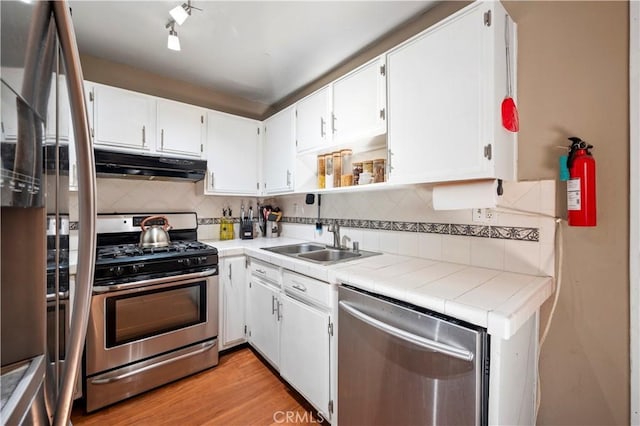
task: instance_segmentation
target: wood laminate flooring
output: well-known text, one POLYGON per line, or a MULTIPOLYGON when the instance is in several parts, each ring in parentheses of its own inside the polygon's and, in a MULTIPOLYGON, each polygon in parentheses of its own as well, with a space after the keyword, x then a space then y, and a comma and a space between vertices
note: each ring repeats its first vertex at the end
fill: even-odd
POLYGON ((294 424, 299 425, 317 425, 320 421, 312 415, 316 412, 300 395, 281 380, 277 374, 247 346, 237 350, 222 354, 216 367, 172 383, 105 408, 91 414, 84 414, 83 404, 76 404, 72 413, 72 424, 77 425, 220 425, 229 426, 294 424))

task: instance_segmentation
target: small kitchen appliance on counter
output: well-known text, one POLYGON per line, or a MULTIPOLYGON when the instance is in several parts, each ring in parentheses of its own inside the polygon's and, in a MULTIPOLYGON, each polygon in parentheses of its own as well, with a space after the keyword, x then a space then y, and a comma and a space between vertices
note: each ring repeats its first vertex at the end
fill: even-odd
POLYGON ((216 365, 218 361, 218 249, 197 241, 197 217, 195 213, 171 213, 167 214, 99 214, 97 221, 97 251, 92 299, 87 337, 84 381, 86 392, 86 410, 91 411, 216 365), (154 245, 146 235, 154 227, 169 234, 157 236, 161 241, 154 245))
POLYGON ((251 205, 249 208, 248 218, 245 214, 244 205, 241 208, 240 231, 240 239, 253 239, 254 231, 253 208, 251 205))

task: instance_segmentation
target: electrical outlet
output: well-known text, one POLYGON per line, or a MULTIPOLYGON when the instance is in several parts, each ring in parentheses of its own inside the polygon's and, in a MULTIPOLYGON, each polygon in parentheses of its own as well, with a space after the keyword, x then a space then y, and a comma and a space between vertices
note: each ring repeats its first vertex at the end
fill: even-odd
POLYGON ((497 224, 497 215, 494 209, 486 208, 476 208, 472 210, 472 222, 478 223, 489 224, 497 224))

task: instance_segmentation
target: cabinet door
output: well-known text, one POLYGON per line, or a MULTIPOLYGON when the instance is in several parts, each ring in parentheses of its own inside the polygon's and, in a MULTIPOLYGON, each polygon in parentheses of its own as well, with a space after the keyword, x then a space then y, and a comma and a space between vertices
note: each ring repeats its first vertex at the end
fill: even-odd
POLYGON ((220 348, 225 349, 244 342, 245 340, 245 299, 247 282, 246 277, 245 256, 230 258, 222 258, 220 265, 220 280, 222 292, 221 327, 219 331, 220 348))
POLYGON ((208 193, 226 193, 256 195, 258 190, 258 148, 259 136, 258 132, 260 125, 258 121, 214 111, 209 111, 207 117, 207 162, 209 172, 207 176, 206 188, 208 193))
POLYGON ((319 148, 326 145, 327 140, 330 140, 330 129, 331 123, 329 122, 330 112, 330 93, 329 86, 322 89, 303 99, 296 104, 296 144, 298 153, 319 148))
POLYGON ((150 151, 155 141, 155 129, 156 101, 152 97, 129 91, 95 84, 91 88, 91 97, 93 101, 94 144, 135 149, 137 151, 150 151))
POLYGON ((289 107, 264 121, 263 170, 264 194, 273 194, 289 192, 293 191, 293 175, 295 154, 294 141, 294 107, 289 107))
POLYGON ((330 395, 329 381, 330 375, 330 353, 328 328, 329 324, 329 314, 285 295, 281 297, 282 305, 280 373, 284 378, 328 418, 327 414, 330 395))
POLYGON ((251 276, 248 295, 249 331, 249 341, 253 347, 257 350, 277 369, 279 365, 279 322, 278 318, 279 312, 279 302, 277 290, 259 280, 251 276))
POLYGON ((157 130, 159 137, 156 146, 156 150, 160 152, 174 153, 199 157, 204 156, 204 145, 206 128, 204 122, 205 110, 197 107, 177 102, 165 100, 158 100, 157 105, 157 130))
POLYGON ((378 58, 333 83, 333 107, 332 128, 334 143, 351 142, 381 134, 386 131, 385 111, 386 105, 386 83, 384 67, 384 58, 378 58))
POLYGON ((388 140, 390 169, 389 180, 396 183, 428 182, 487 177, 490 160, 484 157, 484 148, 488 136, 483 124, 492 118, 484 107, 487 102, 487 91, 492 90, 492 79, 487 71, 490 53, 487 42, 492 28, 484 25, 485 6, 472 9, 436 26, 417 38, 389 53, 387 58, 388 72, 388 140))

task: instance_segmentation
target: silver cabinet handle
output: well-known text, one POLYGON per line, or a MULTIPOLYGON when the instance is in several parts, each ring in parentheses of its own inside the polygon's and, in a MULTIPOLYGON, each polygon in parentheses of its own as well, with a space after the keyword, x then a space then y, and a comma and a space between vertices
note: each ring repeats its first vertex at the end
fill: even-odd
POLYGON ((282 306, 282 303, 278 301, 277 304, 277 321, 280 321, 282 318, 281 310, 282 306))
POLYGON ((339 307, 355 318, 383 332, 394 336, 404 341, 427 350, 440 353, 461 360, 471 362, 474 358, 474 354, 467 350, 458 348, 428 339, 387 324, 362 312, 346 302, 340 300, 339 307))
POLYGON ((265 275, 266 273, 266 271, 261 269, 255 269, 255 273, 256 272, 260 274, 265 275))
POLYGON ((286 183, 287 187, 290 187, 291 185, 291 173, 289 169, 287 169, 286 174, 287 172, 286 183))
POLYGON ((394 155, 390 148, 389 150, 388 148, 388 159, 387 163, 388 167, 388 175, 393 170, 392 161, 392 156, 394 155))
POLYGON ((272 295, 272 315, 275 314, 276 308, 276 299, 274 295, 272 295))
POLYGON ((214 172, 212 172, 214 171, 210 172, 210 188, 212 191, 215 187, 214 186, 214 172))
POLYGON ((307 289, 303 284, 296 282, 294 282, 293 288, 306 293, 307 289))
POLYGON ((161 150, 163 149, 164 145, 164 129, 161 129, 161 150))
POLYGON ((76 137, 76 155, 78 167, 78 196, 79 224, 78 255, 75 296, 65 363, 60 384, 59 398, 56 405, 53 425, 58 426, 66 426, 69 422, 75 387, 76 374, 80 367, 88 322, 92 290, 96 249, 96 178, 94 156, 90 133, 87 107, 85 101, 82 69, 68 2, 63 0, 45 4, 49 15, 52 7, 64 61, 74 133, 76 137))
POLYGON ((152 364, 118 375, 95 379, 90 382, 93 384, 100 385, 107 384, 119 381, 145 372, 169 364, 204 353, 212 349, 216 346, 215 342, 204 343, 202 348, 196 350, 176 357, 166 359, 162 361, 152 364))
POLYGON ((229 273, 228 275, 230 282, 231 285, 232 275, 232 264, 229 264, 229 273))
POLYGON ((145 147, 146 143, 146 127, 144 124, 142 127, 142 146, 145 147))
POLYGON ((325 138, 325 132, 324 125, 325 127, 325 122, 323 117, 320 117, 320 133, 321 137, 325 138))
POLYGON ((332 134, 335 134, 337 129, 336 128, 335 123, 337 119, 334 113, 332 113, 332 134))

